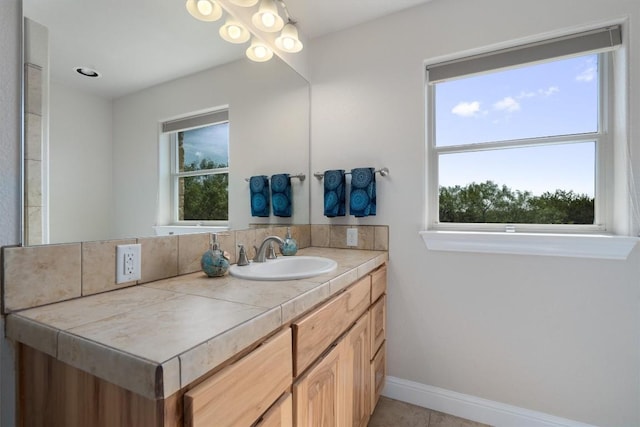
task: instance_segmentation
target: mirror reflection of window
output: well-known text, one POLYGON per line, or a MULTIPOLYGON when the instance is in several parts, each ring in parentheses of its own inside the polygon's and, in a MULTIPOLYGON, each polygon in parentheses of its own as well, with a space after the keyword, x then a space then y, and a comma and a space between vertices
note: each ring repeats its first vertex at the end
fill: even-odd
POLYGON ((227 225, 229 216, 228 188, 229 184, 229 133, 228 110, 224 110, 197 116, 190 117, 163 124, 164 130, 171 130, 172 154, 172 173, 171 186, 174 223, 194 223, 212 225, 227 225))

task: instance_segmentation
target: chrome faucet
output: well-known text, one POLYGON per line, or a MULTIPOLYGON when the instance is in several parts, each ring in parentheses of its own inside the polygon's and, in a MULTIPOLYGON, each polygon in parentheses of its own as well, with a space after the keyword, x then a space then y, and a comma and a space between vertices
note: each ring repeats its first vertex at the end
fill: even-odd
POLYGON ((258 249, 257 248, 256 254, 253 260, 255 262, 266 262, 266 252, 270 242, 276 241, 281 247, 284 243, 284 240, 277 236, 267 236, 263 241, 258 249))

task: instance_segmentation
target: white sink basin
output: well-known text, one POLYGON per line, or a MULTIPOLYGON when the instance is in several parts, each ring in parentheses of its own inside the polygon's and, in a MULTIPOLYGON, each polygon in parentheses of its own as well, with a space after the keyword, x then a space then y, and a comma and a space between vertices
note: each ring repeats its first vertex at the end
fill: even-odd
POLYGON ((235 277, 252 280, 262 280, 267 281, 300 279, 307 278, 332 272, 337 269, 337 264, 334 260, 322 257, 310 256, 283 256, 261 263, 252 262, 248 265, 244 266, 232 265, 229 270, 230 274, 235 277))

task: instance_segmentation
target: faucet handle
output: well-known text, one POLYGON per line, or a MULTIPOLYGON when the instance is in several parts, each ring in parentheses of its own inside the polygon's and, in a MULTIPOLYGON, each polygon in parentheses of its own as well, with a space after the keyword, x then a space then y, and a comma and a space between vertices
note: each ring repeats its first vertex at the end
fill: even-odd
POLYGON ((273 242, 269 242, 269 245, 267 254, 266 258, 269 259, 276 259, 277 257, 274 247, 273 242))
POLYGON ((249 264, 249 263, 245 249, 243 244, 238 244, 239 249, 239 253, 237 263, 238 266, 245 266, 249 264))

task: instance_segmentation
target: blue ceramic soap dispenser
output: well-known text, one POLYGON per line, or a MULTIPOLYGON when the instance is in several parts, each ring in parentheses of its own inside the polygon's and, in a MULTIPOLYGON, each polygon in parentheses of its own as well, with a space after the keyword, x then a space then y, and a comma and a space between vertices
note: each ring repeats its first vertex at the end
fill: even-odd
POLYGON ((280 249, 282 254, 286 256, 292 256, 297 253, 298 247, 296 240, 291 237, 291 232, 290 227, 287 227, 287 232, 283 243, 280 249))
POLYGON ((210 239, 210 248, 202 255, 201 262, 202 270, 210 277, 219 277, 225 275, 229 268, 229 260, 220 248, 217 239, 217 234, 212 233, 210 239))

